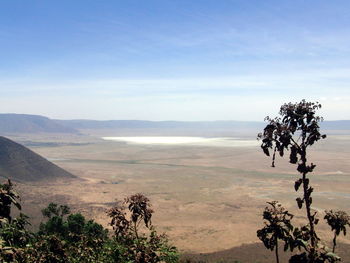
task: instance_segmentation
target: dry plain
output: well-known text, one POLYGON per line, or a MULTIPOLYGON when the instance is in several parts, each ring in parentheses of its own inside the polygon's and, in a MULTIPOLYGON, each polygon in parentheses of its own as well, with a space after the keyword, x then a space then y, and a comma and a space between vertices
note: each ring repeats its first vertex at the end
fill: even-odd
MULTIPOLYGON (((82 179, 76 180, 22 184, 17 184, 21 194, 25 211, 33 218, 34 226, 41 219, 40 210, 51 201, 68 204, 75 210, 107 226, 108 220, 105 211, 114 204, 116 199, 121 199, 133 193, 142 192, 151 199, 155 213, 153 222, 159 230, 167 233, 175 245, 185 252, 211 252, 251 243, 257 242, 256 230, 262 226, 261 215, 267 201, 276 200, 280 201, 292 212, 296 214, 297 223, 305 222, 305 218, 296 207, 295 199, 298 195, 293 188, 294 182, 297 177, 296 168, 285 159, 277 158, 276 168, 271 168, 270 159, 264 155, 257 144, 234 146, 151 144, 130 144, 123 142, 102 140, 101 133, 69 136, 59 135, 16 135, 11 138, 26 145, 31 149, 82 179)), ((311 182, 315 189, 314 198, 314 209, 318 211, 321 218, 325 209, 342 209, 350 213, 350 135, 330 135, 311 150, 308 160, 318 165, 312 177, 311 182)), ((327 240, 331 239, 327 226, 319 224, 320 235, 327 240)), ((350 238, 341 238, 342 242, 350 244, 350 238)), ((254 134, 243 139, 255 140, 254 134)))

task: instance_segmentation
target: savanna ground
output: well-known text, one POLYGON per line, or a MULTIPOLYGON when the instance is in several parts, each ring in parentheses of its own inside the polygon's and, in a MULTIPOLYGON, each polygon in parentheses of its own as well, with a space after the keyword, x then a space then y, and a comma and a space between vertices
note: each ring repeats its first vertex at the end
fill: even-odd
MULTIPOLYGON (((28 146, 36 152, 82 179, 24 184, 17 184, 23 200, 24 211, 32 217, 34 225, 41 220, 40 210, 52 201, 70 205, 74 211, 78 211, 107 226, 108 220, 105 211, 113 205, 116 199, 122 199, 128 195, 139 192, 143 193, 151 199, 155 213, 153 220, 158 229, 167 233, 172 241, 183 253, 206 253, 238 247, 244 244, 248 257, 262 250, 260 258, 272 253, 253 243, 258 242, 255 231, 263 226, 261 215, 267 201, 277 200, 283 203, 291 212, 296 214, 296 222, 305 222, 304 213, 300 213, 296 207, 295 199, 298 195, 293 188, 297 174, 295 165, 289 164, 287 159, 277 158, 276 168, 271 168, 270 159, 263 155, 259 147, 224 147, 128 144, 122 142, 104 141, 97 136, 29 135, 18 135, 11 138, 28 146)), ((325 209, 340 209, 350 212, 350 135, 330 135, 311 150, 308 161, 318 164, 310 182, 315 188, 313 208, 319 211, 319 217, 323 217, 325 209)), ((331 235, 327 225, 322 223, 318 227, 321 237, 330 241, 331 235)), ((349 236, 339 239, 345 247, 350 241, 349 236)), ((212 254, 206 258, 218 258, 217 254, 212 254)), ((344 262, 350 261, 350 256, 344 256, 344 262)), ((251 140, 256 138, 252 132, 251 140)), ((246 257, 248 262, 253 262, 246 257)))

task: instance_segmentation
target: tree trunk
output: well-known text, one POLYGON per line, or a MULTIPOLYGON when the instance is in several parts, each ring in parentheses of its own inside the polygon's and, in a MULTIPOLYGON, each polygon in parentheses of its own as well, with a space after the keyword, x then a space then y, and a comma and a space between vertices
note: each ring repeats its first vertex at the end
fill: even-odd
MULTIPOLYGON (((314 226, 314 220, 312 219, 311 212, 311 203, 310 201, 311 193, 310 196, 307 196, 307 192, 310 185, 306 185, 306 176, 307 172, 305 171, 304 170, 302 179, 303 185, 305 205, 308 219, 310 227, 310 236, 311 246, 309 255, 310 257, 310 263, 313 263, 315 259, 316 241, 317 243, 316 236, 314 226)), ((303 153, 301 156, 301 160, 304 166, 305 168, 306 166, 306 161, 307 163, 306 155, 306 151, 305 147, 302 149, 303 153)))
POLYGON ((336 241, 337 236, 335 232, 334 234, 333 243, 333 247, 332 252, 335 253, 336 241))
POLYGON ((138 223, 134 222, 134 231, 137 241, 139 238, 137 230, 137 224, 138 223))
POLYGON ((278 240, 276 236, 276 246, 275 251, 276 259, 276 263, 279 263, 279 259, 278 246, 278 240))

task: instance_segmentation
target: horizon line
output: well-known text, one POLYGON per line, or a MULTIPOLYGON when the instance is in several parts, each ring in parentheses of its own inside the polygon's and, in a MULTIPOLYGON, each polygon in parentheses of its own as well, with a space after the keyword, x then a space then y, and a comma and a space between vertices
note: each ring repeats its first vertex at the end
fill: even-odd
MULTIPOLYGON (((66 121, 97 121, 101 122, 108 121, 136 121, 157 122, 207 122, 249 122, 262 123, 266 122, 264 120, 260 121, 256 120, 235 120, 231 119, 225 120, 199 120, 201 121, 195 120, 160 120, 140 119, 90 119, 82 118, 70 119, 54 118, 47 116, 38 114, 18 113, 0 113, 0 115, 18 115, 35 116, 47 118, 51 120, 66 121)), ((324 120, 321 122, 327 122, 346 121, 350 121, 350 119, 337 119, 335 120, 324 120)))

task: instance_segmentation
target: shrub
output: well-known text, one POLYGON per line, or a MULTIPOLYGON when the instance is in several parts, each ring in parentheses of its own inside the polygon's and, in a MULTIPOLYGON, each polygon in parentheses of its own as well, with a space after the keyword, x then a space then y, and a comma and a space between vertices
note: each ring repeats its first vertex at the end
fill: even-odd
POLYGON ((117 202, 117 205, 107 212, 111 219, 110 225, 113 227, 115 239, 125 248, 123 256, 125 260, 137 263, 144 263, 163 262, 174 263, 179 261, 179 255, 177 249, 169 244, 168 237, 164 234, 158 234, 151 222, 152 216, 154 211, 151 208, 150 200, 142 194, 136 194, 129 197, 125 198, 123 202, 117 202), (141 232, 142 227, 145 232, 141 232))
POLYGON ((330 211, 326 211, 326 213, 324 219, 326 220, 332 231, 334 231, 333 246, 332 252, 334 253, 335 252, 336 244, 337 246, 336 240, 340 233, 343 232, 344 236, 346 235, 346 226, 350 226, 350 218, 348 214, 346 212, 342 211, 337 211, 333 212, 331 209, 330 211))
POLYGON ((302 196, 296 199, 299 210, 304 206, 308 223, 300 228, 294 228, 293 233, 293 237, 288 245, 292 251, 296 247, 306 250, 298 255, 294 255, 289 262, 335 262, 340 258, 327 251, 321 243, 317 234, 315 228, 319 221, 317 217, 317 212, 313 211, 311 207, 313 201, 312 194, 314 190, 307 175, 315 170, 316 164, 307 162, 307 155, 308 149, 318 141, 327 137, 321 134, 319 124, 323 119, 315 114, 321 107, 320 103, 307 102, 304 100, 298 103, 288 103, 281 106, 279 114, 279 117, 273 118, 265 117, 268 122, 262 133, 258 134, 258 138, 262 140, 261 148, 266 155, 270 156, 272 150, 272 167, 275 167, 276 153, 283 157, 286 151, 290 151, 289 158, 290 163, 296 164, 300 177, 295 181, 294 186, 295 192, 302 188, 302 196))

